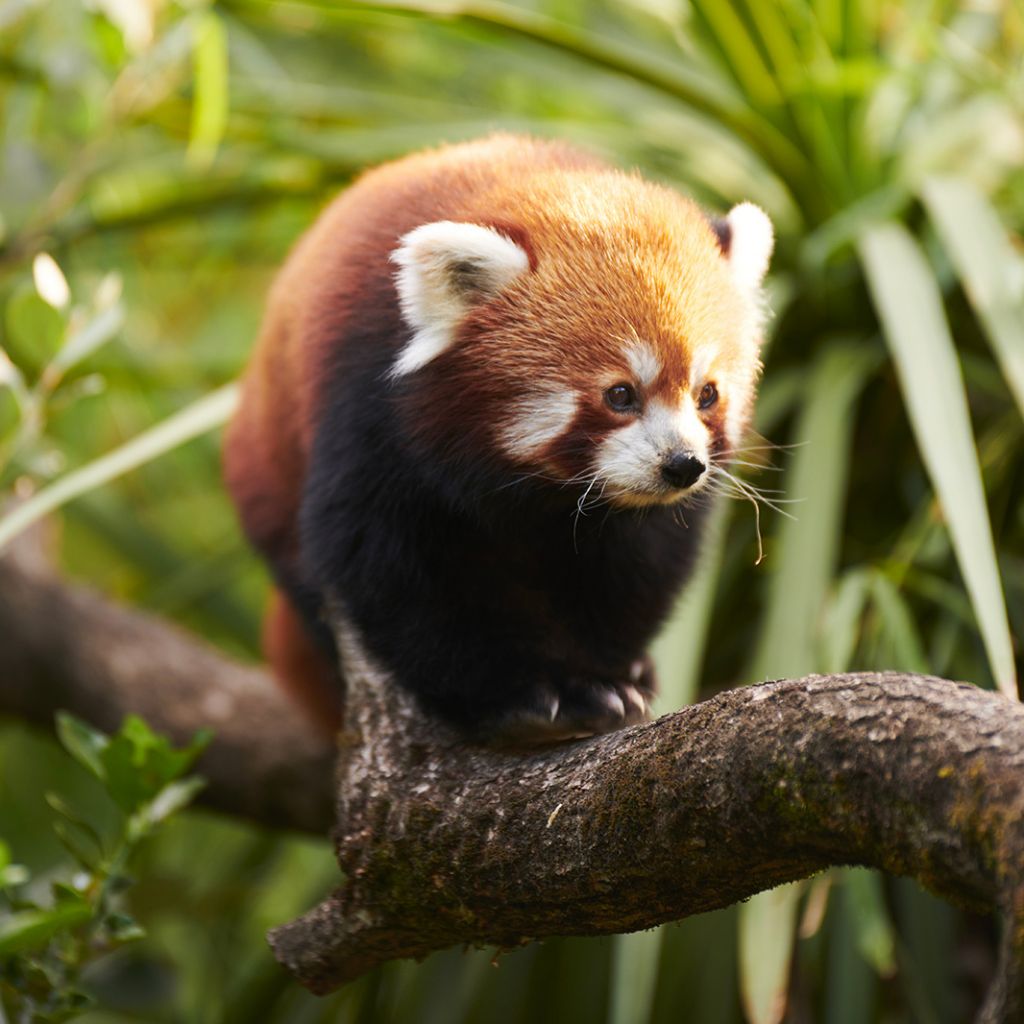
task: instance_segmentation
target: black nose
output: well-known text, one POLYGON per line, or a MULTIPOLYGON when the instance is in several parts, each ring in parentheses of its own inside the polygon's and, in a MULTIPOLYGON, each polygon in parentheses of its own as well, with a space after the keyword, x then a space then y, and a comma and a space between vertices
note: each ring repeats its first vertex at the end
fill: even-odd
POLYGON ((666 459, 661 468, 662 477, 670 485, 677 488, 684 488, 693 485, 704 472, 706 467, 699 459, 692 455, 684 454, 675 454, 666 459))

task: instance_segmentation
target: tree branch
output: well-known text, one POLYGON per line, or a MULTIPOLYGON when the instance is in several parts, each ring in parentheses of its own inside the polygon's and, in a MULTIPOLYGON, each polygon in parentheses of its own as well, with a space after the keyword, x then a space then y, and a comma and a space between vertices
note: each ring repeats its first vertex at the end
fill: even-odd
POLYGON ((88 589, 68 585, 54 576, 42 556, 31 546, 21 544, 0 559, 0 712, 52 729, 56 709, 66 709, 105 729, 116 729, 127 712, 137 713, 155 728, 183 743, 202 727, 214 728, 216 736, 197 767, 208 783, 200 799, 209 805, 275 827, 289 827, 324 833, 332 821, 331 794, 335 748, 329 739, 320 738, 264 672, 234 662, 176 628, 150 616, 117 606, 88 589))
MULTIPOLYGON (((972 909, 1001 911, 1005 923, 998 974, 980 1019, 988 1024, 1021 1020, 1024 1010, 1024 707, 976 687, 918 675, 866 674, 787 680, 731 691, 651 723, 600 738, 525 754, 470 747, 443 725, 427 717, 365 658, 341 624, 338 632, 348 687, 347 720, 334 799, 338 823, 334 837, 344 883, 317 908, 270 934, 275 954, 304 985, 323 993, 392 958, 417 957, 460 942, 508 947, 549 935, 590 935, 641 929, 721 906, 835 864, 862 864, 916 878, 935 893, 972 909)), ((173 628, 58 581, 36 560, 6 556, 0 563, 0 711, 51 726, 53 710, 63 706, 109 728, 130 710, 182 740, 204 724, 218 731, 202 765, 212 805, 271 824, 323 830, 330 820, 332 751, 285 702, 264 673, 231 662, 173 628)))
POLYGON ((416 957, 459 943, 512 947, 544 936, 601 934, 642 929, 722 906, 835 864, 861 864, 916 878, 935 893, 974 910, 1002 910, 1006 923, 999 975, 981 1019, 988 1022, 1020 1020, 1024 966, 1024 707, 970 685, 905 674, 861 674, 779 681, 727 692, 647 725, 529 755, 470 748, 445 727, 428 719, 365 658, 342 625, 338 633, 350 694, 339 778, 336 850, 346 882, 305 917, 270 933, 276 956, 315 992, 326 992, 391 958, 416 957))

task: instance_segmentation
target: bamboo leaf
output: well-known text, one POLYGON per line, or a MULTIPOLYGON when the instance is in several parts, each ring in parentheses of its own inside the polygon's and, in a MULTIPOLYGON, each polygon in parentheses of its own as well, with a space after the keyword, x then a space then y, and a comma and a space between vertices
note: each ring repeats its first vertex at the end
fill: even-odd
POLYGON ((0 520, 0 551, 19 534, 41 518, 75 498, 108 482, 223 424, 230 416, 238 402, 238 384, 230 384, 206 396, 116 449, 78 469, 73 471, 41 490, 0 520))
POLYGON ((1024 261, 1016 251, 994 208, 974 185, 963 179, 935 177, 926 181, 922 191, 924 204, 962 283, 966 294, 978 317, 1020 410, 1024 415, 1024 261))
POLYGON ((610 996, 607 1024, 634 1024, 638 1021, 649 1021, 653 1009, 662 941, 662 929, 652 930, 617 936, 614 947, 610 996))
POLYGON ((820 656, 822 670, 831 674, 849 670, 860 637, 861 619, 868 595, 871 576, 868 570, 858 568, 845 573, 826 608, 821 641, 820 656))
POLYGON ((803 408, 797 428, 793 467, 784 479, 787 496, 801 500, 794 507, 794 518, 783 520, 776 543, 768 549, 765 567, 773 572, 769 586, 767 615, 749 672, 749 678, 760 679, 806 674, 820 668, 816 651, 822 610, 825 606, 839 552, 841 522, 853 418, 851 410, 868 374, 878 363, 878 351, 865 343, 835 343, 821 353, 805 389, 811 397, 803 408))
POLYGON ((871 591, 876 611, 881 621, 881 633, 889 640, 892 659, 886 666, 926 674, 930 668, 910 609, 897 588, 887 577, 880 573, 874 573, 871 578, 871 591))
MULTIPOLYGON (((854 404, 868 375, 878 362, 878 352, 867 344, 835 342, 821 353, 805 390, 811 396, 800 415, 793 468, 786 478, 787 493, 802 500, 796 518, 783 521, 777 546, 768 554, 767 563, 774 571, 769 587, 768 611, 750 671, 754 679, 806 674, 819 667, 817 649, 821 615, 838 558, 854 404)), ((750 1024, 778 1024, 785 1010, 800 888, 797 884, 758 894, 740 907, 740 987, 743 1004, 750 1024)))
POLYGON ((918 244, 903 226, 891 223, 865 229, 857 245, 869 287, 895 366, 917 444, 949 526, 953 547, 973 606, 993 675, 1000 690, 1012 699, 1017 697, 1017 683, 1008 621, 963 381, 935 278, 918 244))
POLYGON ((229 108, 227 35, 223 22, 214 11, 208 10, 196 16, 193 35, 194 89, 190 138, 187 157, 192 165, 206 166, 212 161, 223 138, 227 123, 229 108))
MULTIPOLYGON (((709 73, 701 63, 682 60, 669 61, 659 54, 604 35, 583 31, 528 7, 496 0, 361 0, 341 8, 317 0, 308 0, 302 5, 327 17, 343 17, 361 9, 450 18, 530 39, 648 85, 709 116, 754 149, 783 177, 813 183, 812 170, 805 154, 769 120, 742 103, 735 89, 721 77, 709 73)), ((245 0, 246 6, 262 7, 268 0, 245 0)))
POLYGON ((700 682, 700 674, 729 527, 736 505, 722 501, 710 512, 703 537, 700 561, 669 622, 650 651, 657 670, 659 690, 654 707, 655 714, 665 713, 692 703, 697 699, 700 682))
POLYGON ((848 870, 844 873, 843 880, 847 906, 851 916, 858 949, 881 977, 891 977, 896 969, 894 928, 887 908, 880 876, 875 872, 861 868, 848 870))
POLYGON ((741 998, 747 1020, 752 1024, 781 1024, 786 1010, 790 964, 797 920, 796 914, 803 883, 793 883, 760 894, 741 906, 739 933, 739 958, 741 998))

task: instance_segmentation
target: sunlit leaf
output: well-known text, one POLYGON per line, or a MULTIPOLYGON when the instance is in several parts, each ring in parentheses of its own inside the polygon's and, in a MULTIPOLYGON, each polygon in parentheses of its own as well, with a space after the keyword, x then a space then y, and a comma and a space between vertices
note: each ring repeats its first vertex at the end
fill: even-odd
POLYGON ((56 729, 58 737, 69 754, 98 778, 104 777, 100 754, 109 742, 108 737, 68 712, 58 711, 56 715, 56 729))
POLYGON ((194 780, 179 789, 166 793, 165 788, 189 769, 210 738, 210 733, 202 733, 187 748, 175 749, 166 737, 155 733, 138 716, 128 715, 119 731, 99 754, 107 790, 116 803, 127 813, 135 813, 144 805, 163 796, 171 814, 176 800, 187 801, 202 784, 194 780))
POLYGON ((897 371, 917 445, 948 522, 956 556, 972 602, 997 686, 1008 696, 1017 698, 1017 686, 1011 638, 963 382, 935 278, 917 243, 903 226, 891 223, 865 229, 858 246, 871 291, 897 371))
POLYGON ((0 889, 11 888, 22 885, 27 882, 30 876, 28 871, 23 865, 12 862, 12 857, 10 848, 6 842, 0 839, 0 889))
POLYGON ((8 301, 5 312, 6 332, 6 351, 13 363, 29 376, 37 374, 58 349, 64 336, 65 322, 61 313, 46 301, 32 288, 22 288, 8 301))
POLYGON ((1024 259, 1014 247, 1006 230, 991 204, 973 184, 963 179, 931 178, 923 185, 922 198, 962 282, 969 300, 976 311, 1020 410, 1024 415, 1024 259))
POLYGON ((64 309, 70 300, 70 290, 65 276, 53 257, 46 253, 40 253, 35 258, 32 266, 33 278, 37 293, 43 300, 56 309, 64 309))
POLYGON ((142 812, 147 827, 152 827, 190 804, 205 785, 205 780, 197 776, 172 782, 165 786, 142 812))
POLYGON ((212 161, 223 138, 229 112, 227 34, 220 16, 211 8, 195 16, 193 30, 194 86, 191 129, 187 159, 194 165, 204 166, 212 161))
POLYGON ((76 905, 70 903, 48 910, 26 910, 17 912, 0 919, 0 955, 6 955, 43 946, 57 933, 84 923, 92 917, 92 910, 84 901, 76 905))

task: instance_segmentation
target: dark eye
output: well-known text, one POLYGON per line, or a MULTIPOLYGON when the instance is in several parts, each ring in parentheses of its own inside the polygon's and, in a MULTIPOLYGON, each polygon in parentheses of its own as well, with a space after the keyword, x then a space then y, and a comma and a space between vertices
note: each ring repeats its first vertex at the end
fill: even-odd
POLYGON ((634 410, 637 406, 637 398, 635 390, 630 384, 620 383, 608 388, 604 393, 607 404, 616 411, 622 412, 634 410))
POLYGON ((711 408, 718 400, 718 394, 716 386, 712 383, 706 383, 702 389, 698 398, 698 405, 700 410, 705 410, 711 408))

